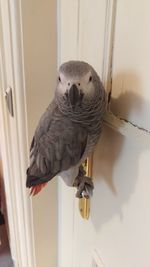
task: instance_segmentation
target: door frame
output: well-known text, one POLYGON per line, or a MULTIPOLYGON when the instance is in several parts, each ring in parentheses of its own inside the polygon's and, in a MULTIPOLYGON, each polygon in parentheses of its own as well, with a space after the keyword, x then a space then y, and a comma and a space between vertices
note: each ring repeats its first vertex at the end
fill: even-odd
POLYGON ((19 266, 24 267, 36 267, 35 259, 34 238, 32 211, 32 202, 25 187, 26 173, 26 168, 28 160, 28 148, 27 127, 26 110, 25 87, 24 69, 23 48, 22 18, 21 9, 21 0, 15 1, 7 0, 0 2, 0 18, 1 22, 0 33, 1 44, 0 51, 0 85, 1 89, 0 96, 0 118, 1 122, 0 127, 0 134, 2 157, 4 180, 6 194, 6 198, 10 236, 10 244, 11 252, 15 267, 19 266), (14 118, 11 118, 6 106, 4 93, 8 85, 11 86, 13 93, 14 118), (10 129, 10 121, 14 127, 10 129), (12 134, 14 137, 14 143, 12 143, 12 134))

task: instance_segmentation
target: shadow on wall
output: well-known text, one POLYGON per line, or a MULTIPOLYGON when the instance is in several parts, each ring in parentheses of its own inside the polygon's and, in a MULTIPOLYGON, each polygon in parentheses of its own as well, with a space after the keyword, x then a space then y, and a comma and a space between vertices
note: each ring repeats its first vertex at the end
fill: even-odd
MULTIPOLYGON (((141 147, 136 145, 131 139, 127 139, 117 132, 105 126, 94 156, 94 174, 93 172, 95 186, 94 193, 91 203, 91 219, 97 231, 103 224, 111 219, 115 216, 120 216, 120 220, 123 220, 123 207, 129 200, 134 191, 138 174, 138 156, 141 152, 141 147), (99 214, 96 217, 95 214, 99 214)), ((121 117, 125 117, 127 119, 129 115, 133 110, 137 112, 141 112, 143 105, 147 104, 139 95, 132 92, 127 92, 122 94, 116 99, 110 99, 113 107, 113 113, 115 109, 115 114, 119 114, 121 117), (119 108, 119 112, 117 112, 117 108, 119 108)), ((134 85, 139 87, 139 82, 136 76, 132 76, 132 80, 130 74, 130 78, 132 82, 132 89, 134 85)))
POLYGON ((128 119, 130 114, 133 112, 140 113, 145 105, 145 102, 138 93, 141 92, 141 81, 138 76, 132 73, 125 72, 123 73, 119 73, 114 77, 113 82, 113 91, 112 95, 118 95, 118 92, 121 93, 118 98, 112 98, 110 103, 110 107, 114 114, 119 115, 120 117, 128 119))

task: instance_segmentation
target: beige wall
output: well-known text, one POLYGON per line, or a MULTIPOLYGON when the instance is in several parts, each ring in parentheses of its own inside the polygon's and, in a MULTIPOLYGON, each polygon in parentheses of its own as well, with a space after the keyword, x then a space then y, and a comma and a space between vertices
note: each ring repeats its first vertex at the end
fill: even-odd
MULTIPOLYGON (((42 1, 40 0, 22 1, 23 26, 24 44, 25 74, 26 97, 28 126, 28 132, 29 142, 31 141, 35 128, 40 117, 43 112, 52 99, 55 86, 56 74, 56 63, 57 57, 56 52, 57 48, 56 41, 56 1, 48 0, 42 1)), ((52 181, 43 192, 34 198, 33 199, 33 218, 34 226, 35 246, 37 267, 45 266, 43 267, 56 266, 57 228, 57 212, 56 201, 57 195, 56 182, 52 181)))

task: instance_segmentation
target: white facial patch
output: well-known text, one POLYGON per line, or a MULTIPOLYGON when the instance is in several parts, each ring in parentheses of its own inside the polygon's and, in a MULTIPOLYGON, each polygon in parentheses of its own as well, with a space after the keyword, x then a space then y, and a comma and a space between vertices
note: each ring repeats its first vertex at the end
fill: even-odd
POLYGON ((69 89, 71 84, 70 85, 69 79, 68 79, 64 76, 65 75, 61 73, 59 76, 58 86, 58 90, 60 94, 65 94, 65 92, 69 89))
POLYGON ((92 80, 92 75, 90 71, 80 79, 80 87, 82 91, 85 95, 92 95, 94 92, 94 88, 92 80))
POLYGON ((58 83, 58 90, 60 94, 65 94, 68 89, 69 92, 69 90, 74 83, 80 91, 81 90, 85 95, 92 95, 94 92, 94 88, 92 80, 92 75, 90 71, 85 75, 81 77, 67 77, 62 73, 60 73, 58 83))

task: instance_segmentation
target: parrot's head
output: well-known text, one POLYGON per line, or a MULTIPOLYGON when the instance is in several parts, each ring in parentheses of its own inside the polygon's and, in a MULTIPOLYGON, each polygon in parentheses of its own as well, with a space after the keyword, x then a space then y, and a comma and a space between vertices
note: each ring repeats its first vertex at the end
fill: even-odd
POLYGON ((85 62, 79 61, 71 61, 64 63, 60 66, 58 74, 56 92, 56 97, 64 100, 67 105, 71 107, 73 111, 74 111, 88 103, 92 103, 97 97, 99 95, 101 88, 102 90, 102 85, 99 77, 96 72, 93 68, 92 66, 85 62))

